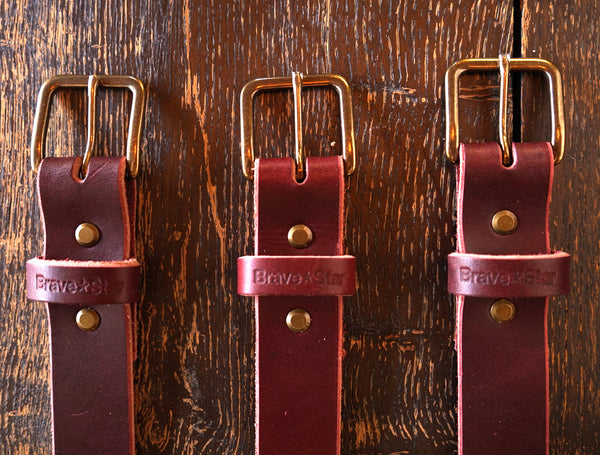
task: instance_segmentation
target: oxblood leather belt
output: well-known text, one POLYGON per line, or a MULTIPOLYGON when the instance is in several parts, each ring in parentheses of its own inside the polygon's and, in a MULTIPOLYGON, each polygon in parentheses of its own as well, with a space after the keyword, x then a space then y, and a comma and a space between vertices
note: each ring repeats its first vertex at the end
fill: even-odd
MULTIPOLYGON (((508 166, 504 165, 511 156, 510 150, 505 154, 497 143, 461 145, 457 173, 457 252, 450 255, 448 262, 448 290, 456 295, 456 348, 458 353, 459 417, 459 455, 536 454, 548 454, 549 419, 548 404, 548 362, 546 316, 548 296, 569 293, 569 254, 550 252, 548 233, 548 214, 553 172, 553 149, 549 143, 512 143, 512 163, 508 166)), ((477 59, 468 62, 482 63, 477 59)))
POLYGON ((343 228, 344 162, 341 157, 308 157, 306 161, 304 182, 298 183, 295 177, 298 163, 290 158, 260 158, 254 163, 255 237, 255 255, 238 258, 238 293, 256 296, 256 453, 262 455, 280 454, 297 455, 313 454, 334 455, 340 453, 342 329, 342 296, 355 293, 355 263, 353 257, 343 255, 343 228), (292 237, 299 232, 301 245, 296 244, 292 237))
MULTIPOLYGON (((88 157, 86 178, 80 178, 83 158, 45 158, 40 162, 38 174, 38 196, 43 219, 45 243, 43 256, 27 262, 27 297, 46 302, 50 328, 53 437, 53 451, 57 454, 133 454, 135 449, 133 370, 133 361, 135 356, 134 305, 139 296, 139 278, 140 264, 134 259, 135 243, 135 184, 125 174, 132 173, 131 162, 124 157, 88 157)), ((135 110, 143 106, 143 87, 139 81, 127 78, 125 87, 132 83, 137 92, 133 102, 135 110)), ((39 118, 47 115, 47 104, 38 109, 35 127, 46 124, 39 118)), ((39 149, 34 139, 34 153, 42 151, 33 161, 43 158, 43 142, 39 149)), ((47 83, 40 93, 40 99, 50 96, 47 83)), ((80 76, 67 76, 63 86, 72 86, 71 82, 80 76)), ((36 129, 35 138, 43 138, 36 129)), ((95 102, 91 91, 90 106, 95 102)), ((137 137, 129 140, 137 143, 137 137)))
POLYGON ((546 143, 513 144, 514 163, 510 168, 502 165, 500 147, 495 143, 462 145, 457 179, 458 187, 457 253, 450 255, 448 289, 457 296, 456 346, 458 353, 460 454, 545 454, 548 442, 548 368, 546 318, 548 295, 568 293, 569 256, 563 253, 550 253, 547 222, 553 167, 551 146, 546 143), (501 210, 509 210, 518 216, 518 227, 509 235, 500 235, 493 230, 490 221, 501 210), (498 299, 510 299, 515 308, 508 306, 505 311, 516 311, 513 320, 498 324, 490 316, 490 309, 495 302, 511 305, 506 301, 498 299))

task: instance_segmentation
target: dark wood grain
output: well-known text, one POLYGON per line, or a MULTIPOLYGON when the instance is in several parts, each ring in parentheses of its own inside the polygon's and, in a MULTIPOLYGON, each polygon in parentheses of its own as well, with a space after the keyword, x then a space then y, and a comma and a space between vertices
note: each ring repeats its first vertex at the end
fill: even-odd
MULTIPOLYGON (((37 90, 46 78, 59 73, 106 73, 135 75, 146 82, 149 92, 142 144, 142 171, 138 181, 138 257, 144 266, 143 297, 138 307, 136 382, 137 449, 140 454, 249 454, 253 452, 254 386, 253 348, 254 327, 252 302, 235 293, 235 258, 252 251, 252 188, 242 175, 239 160, 239 90, 251 78, 289 74, 293 69, 307 73, 334 72, 347 77, 352 90, 358 157, 357 172, 347 180, 347 251, 358 258, 359 293, 346 301, 342 453, 347 454, 449 454, 456 450, 456 395, 453 303, 445 284, 445 255, 453 249, 453 167, 443 159, 443 74, 451 63, 464 57, 493 57, 512 48, 513 1, 451 0, 436 2, 292 2, 192 1, 68 3, 34 0, 0 4, 0 257, 3 282, 0 305, 0 449, 2 453, 50 453, 50 406, 46 315, 42 305, 26 301, 23 290, 23 263, 42 250, 41 228, 34 195, 34 176, 28 166, 28 147, 37 90)), ((537 52, 559 64, 564 73, 570 133, 566 161, 557 168, 552 227, 554 244, 574 253, 574 293, 566 300, 555 300, 550 313, 552 419, 553 453, 596 453, 600 450, 594 431, 598 426, 598 329, 593 307, 599 292, 590 270, 597 275, 598 151, 596 109, 598 88, 597 3, 552 1, 553 15, 530 2, 524 6, 524 53, 537 52)), ((291 93, 273 92, 256 97, 256 148, 260 156, 288 156, 294 146, 291 93)), ((496 139, 497 79, 476 75, 462 79, 461 106, 463 140, 487 141, 496 139)), ((306 149, 313 155, 340 153, 338 104, 333 90, 306 90, 303 96, 306 149)), ((47 148, 52 155, 80 153, 84 143, 85 97, 82 91, 60 94, 55 100, 47 148)), ((123 150, 128 95, 104 92, 99 101, 101 130, 98 154, 119 153, 123 150)))
MULTIPOLYGON (((571 2, 566 0, 545 2, 543 8, 535 1, 523 1, 523 36, 522 53, 528 57, 540 57, 552 61, 562 73, 565 94, 566 146, 564 161, 555 168, 555 173, 550 225, 553 247, 570 252, 572 256, 572 291, 568 297, 553 299, 549 309, 549 321, 551 418, 550 422, 551 454, 600 454, 600 440, 597 435, 600 424, 600 357, 598 353, 598 341, 600 337, 600 323, 596 306, 599 299, 600 289, 598 284, 600 227, 598 222, 600 177, 598 166, 600 155, 599 141, 600 119, 597 113, 600 108, 600 82, 598 75, 600 70, 598 29, 600 25, 600 3, 596 0, 571 2)), ((523 138, 531 140, 547 140, 549 132, 549 99, 543 78, 527 78, 523 91, 523 138)))

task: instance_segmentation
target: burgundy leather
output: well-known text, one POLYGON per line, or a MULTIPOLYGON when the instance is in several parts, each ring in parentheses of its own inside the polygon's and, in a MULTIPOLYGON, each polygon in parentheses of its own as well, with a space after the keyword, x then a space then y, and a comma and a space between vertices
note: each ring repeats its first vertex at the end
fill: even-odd
POLYGON ((448 291, 454 294, 481 297, 542 297, 569 293, 569 278, 570 256, 562 251, 557 253, 533 255, 508 255, 504 256, 492 255, 457 253, 453 253, 448 256, 448 291))
POLYGON ((28 261, 26 266, 27 280, 27 298, 34 300, 56 303, 78 304, 85 300, 87 305, 100 304, 128 303, 137 301, 139 297, 139 281, 140 263, 134 259, 122 261, 73 261, 47 260, 40 258, 35 258, 28 261))
POLYGON ((263 295, 302 295, 306 296, 321 295, 352 295, 356 292, 355 275, 355 258, 351 256, 244 256, 237 259, 238 269, 238 294, 258 296, 263 295))
MULTIPOLYGON (((256 453, 262 455, 337 455, 340 450, 341 369, 342 349, 342 298, 338 296, 262 296, 255 299, 257 319, 256 370, 256 453), (286 326, 286 314, 294 308, 304 308, 310 315, 313 323, 305 333, 295 333, 286 326)), ((295 180, 294 162, 289 158, 257 159, 255 170, 255 254, 271 256, 331 256, 343 254, 343 163, 341 157, 308 157, 306 161, 306 178, 300 185, 295 180), (306 249, 297 249, 290 245, 287 239, 288 228, 298 224, 306 224, 313 232, 313 241, 306 249)))
MULTIPOLYGON (((100 305, 92 304, 85 294, 77 304, 47 303, 50 329, 51 351, 53 417, 53 444, 55 454, 134 454, 133 363, 134 354, 132 312, 133 303, 100 305), (83 307, 93 307, 99 314, 102 322, 96 331, 86 332, 79 329, 75 322, 76 313, 83 307)), ((133 184, 125 179, 126 159, 116 157, 93 157, 90 161, 87 177, 83 181, 78 178, 82 158, 46 158, 41 163, 38 176, 38 194, 43 217, 45 238, 44 260, 95 261, 125 261, 133 256, 135 191, 133 184), (84 222, 90 222, 98 227, 102 238, 96 245, 88 248, 79 245, 74 238, 75 227, 84 222)))
MULTIPOLYGON (((456 346, 458 354, 459 408, 459 453, 464 455, 545 454, 548 450, 548 377, 546 319, 547 297, 510 298, 517 308, 516 317, 508 323, 498 324, 491 319, 489 310, 495 298, 483 297, 467 297, 458 295, 457 300, 457 321, 456 346)), ((457 243, 459 252, 489 255, 545 255, 550 253, 548 235, 548 210, 553 172, 553 157, 550 145, 546 143, 513 143, 513 165, 506 168, 502 164, 500 147, 495 143, 486 144, 466 144, 461 146, 458 174, 458 198, 457 243), (511 235, 498 235, 491 229, 491 219, 496 212, 504 209, 513 211, 518 219, 518 228, 511 235)))

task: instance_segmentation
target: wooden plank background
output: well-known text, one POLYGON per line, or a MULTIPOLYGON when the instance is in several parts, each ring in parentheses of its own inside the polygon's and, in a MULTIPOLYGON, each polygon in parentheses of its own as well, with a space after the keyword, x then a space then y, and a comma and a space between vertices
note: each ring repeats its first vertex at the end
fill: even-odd
MULTIPOLYGON (((513 48, 514 2, 473 0, 374 2, 361 0, 333 2, 141 1, 59 2, 35 0, 0 3, 0 365, 0 454, 50 453, 51 441, 48 341, 44 306, 24 299, 24 262, 42 251, 42 234, 28 152, 37 91, 46 78, 63 73, 132 74, 146 82, 149 94, 143 135, 137 230, 138 257, 144 266, 143 297, 137 309, 136 417, 139 454, 252 454, 254 406, 253 357, 254 322, 252 301, 235 295, 235 258, 252 251, 252 186, 243 178, 239 161, 239 90, 251 78, 291 74, 292 69, 308 73, 333 72, 347 77, 352 90, 358 164, 356 173, 347 180, 347 252, 358 257, 359 294, 346 300, 342 452, 346 454, 447 454, 456 452, 456 370, 453 346, 453 303, 445 288, 445 255, 453 249, 453 167, 443 159, 443 74, 453 61, 467 57, 494 57, 513 48)), ((567 158, 557 169, 552 218, 553 244, 574 253, 574 292, 567 299, 555 299, 550 312, 552 453, 598 453, 598 328, 591 308, 599 295, 597 254, 598 120, 592 115, 598 106, 598 18, 596 1, 561 1, 540 9, 536 2, 524 1, 522 53, 555 60, 565 77, 568 138, 567 158)), ((291 93, 277 92, 258 96, 256 106, 256 144, 261 156, 288 156, 294 144, 291 93)), ((461 90, 462 134, 465 140, 494 140, 498 86, 495 76, 464 77, 461 90)), ((334 91, 310 89, 303 96, 306 150, 313 155, 340 153, 338 106, 334 91)), ((85 142, 85 93, 71 90, 55 97, 48 143, 49 155, 80 154, 85 142)), ((129 97, 120 92, 101 92, 98 154, 123 153, 129 97)), ((523 136, 534 121, 524 109, 523 136)))

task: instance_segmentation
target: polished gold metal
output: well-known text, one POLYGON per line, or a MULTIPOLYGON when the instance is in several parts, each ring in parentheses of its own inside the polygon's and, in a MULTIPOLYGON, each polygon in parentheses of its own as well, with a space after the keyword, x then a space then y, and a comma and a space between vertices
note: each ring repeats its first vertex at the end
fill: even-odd
POLYGON ((500 78, 500 92, 499 113, 498 132, 502 153, 502 159, 503 165, 508 166, 511 164, 511 142, 508 137, 506 123, 507 125, 508 105, 508 91, 510 71, 510 58, 509 54, 500 54, 499 58, 500 78))
POLYGON ((490 314, 493 320, 498 323, 506 323, 511 321, 515 317, 516 313, 516 308, 513 302, 507 299, 499 299, 494 302, 490 308, 490 314))
POLYGON ((99 79, 95 74, 88 77, 88 126, 87 131, 88 133, 86 149, 83 158, 80 173, 82 177, 86 177, 90 158, 95 148, 96 113, 96 94, 99 83, 99 79))
POLYGON ((292 72, 293 93, 294 99, 294 108, 295 130, 296 131, 295 138, 295 151, 296 173, 296 177, 298 181, 303 181, 305 174, 305 158, 303 148, 302 108, 301 101, 301 97, 303 74, 296 72, 292 72))
MULTIPOLYGON (((294 76, 291 77, 278 77, 254 79, 246 84, 241 91, 240 99, 241 151, 241 157, 243 172, 247 179, 253 180, 255 156, 253 138, 253 98, 259 91, 290 88, 294 89, 294 76)), ((354 172, 356 164, 351 95, 348 83, 342 76, 331 74, 323 74, 319 75, 305 75, 301 77, 301 87, 331 86, 335 88, 340 100, 341 133, 342 137, 342 155, 344 159, 344 167, 346 175, 350 175, 354 172)), ((295 110, 298 105, 300 97, 298 94, 295 98, 295 110)), ((300 85, 296 77, 296 89, 297 93, 300 85)), ((296 154, 296 164, 298 167, 298 154, 296 154)), ((299 133, 297 128, 296 137, 299 133)))
MULTIPOLYGON (((448 159, 456 163, 458 159, 460 145, 458 104, 459 98, 459 80, 462 74, 468 71, 497 71, 502 64, 503 58, 498 59, 464 59, 456 62, 448 69, 445 76, 446 138, 445 152, 448 159)), ((528 71, 541 72, 546 76, 550 89, 550 96, 552 131, 551 142, 554 153, 554 163, 558 164, 563 159, 565 142, 565 128, 562 83, 561 73, 551 62, 542 59, 524 58, 514 58, 504 62, 513 71, 528 71)), ((504 99, 505 94, 501 93, 501 106, 506 106, 507 100, 504 99)), ((500 121, 506 125, 505 115, 502 115, 500 121)), ((505 127, 500 126, 502 137, 502 131, 506 131, 505 127)), ((508 76, 506 72, 505 77, 506 84, 508 76)))
POLYGON ((508 235, 514 232, 518 225, 518 220, 516 215, 512 212, 508 210, 501 210, 494 214, 491 224, 494 231, 501 235, 508 235))
POLYGON ((99 241, 100 235, 98 228, 94 224, 85 222, 81 224, 76 228, 75 233, 75 238, 78 244, 85 247, 90 247, 94 245, 99 241))
POLYGON ((100 324, 100 317, 97 311, 91 308, 84 308, 79 311, 76 316, 76 321, 77 325, 81 330, 89 332, 96 330, 100 324))
POLYGON ((95 140, 96 92, 98 86, 124 88, 128 88, 133 94, 127 141, 127 167, 130 177, 136 177, 139 170, 139 143, 142 125, 145 101, 145 88, 141 81, 131 76, 95 75, 63 75, 53 77, 44 83, 38 95, 37 106, 34 122, 31 146, 31 166, 36 173, 41 161, 45 156, 45 145, 51 98, 54 92, 60 88, 88 88, 88 139, 80 176, 85 177, 89 161, 94 150, 95 140))
POLYGON ((296 248, 305 248, 309 246, 313 239, 313 235, 311 229, 307 226, 302 224, 298 224, 291 227, 288 232, 288 240, 291 245, 296 248))
POLYGON ((310 315, 306 310, 297 308, 299 309, 294 309, 289 312, 286 317, 286 323, 289 329, 297 333, 301 332, 305 332, 310 327, 311 323, 311 319, 310 315))

